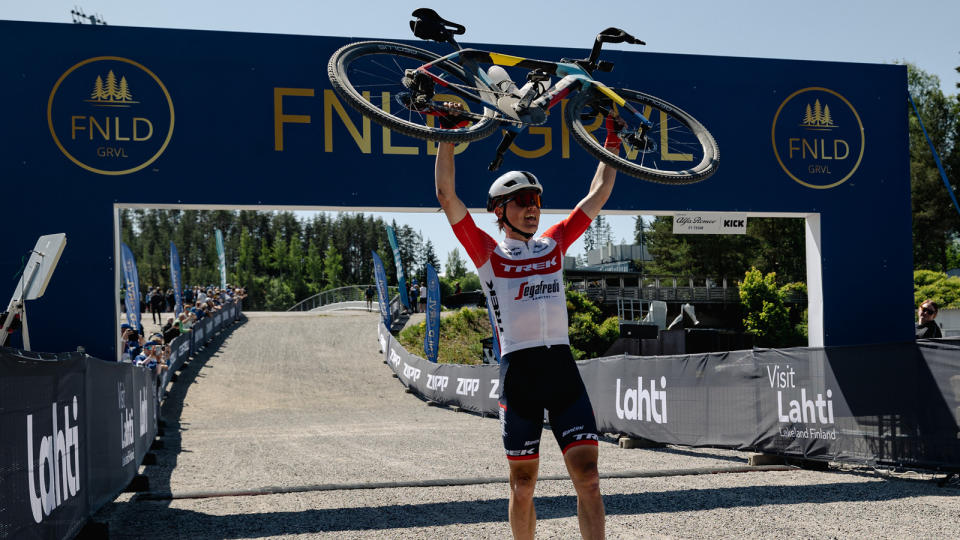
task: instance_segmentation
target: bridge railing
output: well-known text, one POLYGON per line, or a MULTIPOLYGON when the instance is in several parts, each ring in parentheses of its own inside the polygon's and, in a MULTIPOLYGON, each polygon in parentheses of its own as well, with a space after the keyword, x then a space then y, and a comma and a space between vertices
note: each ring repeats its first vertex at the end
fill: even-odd
MULTIPOLYGON (((368 285, 350 285, 321 292, 299 302, 286 311, 309 311, 329 304, 354 301, 365 301, 365 291, 368 285)), ((397 287, 388 287, 389 296, 393 296, 398 294, 397 287)))

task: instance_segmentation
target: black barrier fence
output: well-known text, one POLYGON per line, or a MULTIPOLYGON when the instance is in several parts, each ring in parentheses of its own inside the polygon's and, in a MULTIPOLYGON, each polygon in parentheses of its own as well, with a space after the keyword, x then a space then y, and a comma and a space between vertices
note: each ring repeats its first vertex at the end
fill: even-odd
MULTIPOLYGON (((954 471, 960 471, 960 344, 943 340, 878 346, 744 350, 731 352, 647 357, 624 355, 579 361, 579 367, 594 409, 599 430, 669 444, 740 449, 808 459, 954 471)), ((386 361, 403 384, 431 401, 486 414, 497 414, 499 365, 434 364, 408 353, 381 324, 377 335, 386 361)))
POLYGON ((159 381, 153 371, 126 363, 107 362, 81 353, 43 354, 0 347, 0 537, 68 538, 74 536, 94 512, 117 496, 135 476, 157 433, 159 405, 166 385, 175 371, 219 331, 239 318, 242 310, 238 304, 226 304, 222 310, 198 322, 192 331, 175 339, 171 344, 170 368, 159 381))

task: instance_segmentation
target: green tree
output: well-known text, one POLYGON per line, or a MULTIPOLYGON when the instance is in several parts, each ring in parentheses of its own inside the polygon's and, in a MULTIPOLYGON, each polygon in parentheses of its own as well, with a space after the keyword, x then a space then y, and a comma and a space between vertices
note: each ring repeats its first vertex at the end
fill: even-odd
POLYGON ((747 332, 754 335, 758 345, 765 347, 780 347, 790 344, 794 339, 794 334, 784 300, 785 292, 778 287, 776 281, 776 273, 771 272, 764 275, 754 267, 747 271, 739 289, 740 300, 745 314, 743 321, 744 326, 747 332))
POLYGON ((915 307, 919 307, 922 302, 929 299, 937 303, 940 309, 955 309, 960 308, 960 277, 948 276, 943 272, 939 272, 928 270, 915 270, 914 275, 914 287, 915 307))
POLYGON ((427 239, 424 249, 424 262, 422 274, 426 278, 426 265, 429 264, 435 269, 437 273, 441 273, 442 269, 431 240, 427 239))
POLYGON ((293 306, 295 302, 294 294, 288 284, 278 277, 270 278, 266 286, 265 297, 265 307, 267 311, 283 311, 293 306))
POLYGON ((323 258, 318 246, 315 238, 311 238, 308 245, 308 249, 305 262, 305 272, 306 288, 311 295, 318 293, 324 280, 323 267, 323 258))
MULTIPOLYGON (((948 269, 948 249, 960 227, 960 219, 941 178, 929 146, 916 116, 910 107, 909 116, 911 199, 913 210, 913 252, 915 268, 944 271, 948 269)), ((960 165, 960 100, 947 98, 941 91, 939 78, 908 63, 908 88, 934 147, 941 158, 948 178, 956 180, 960 165)))
POLYGON ((324 289, 331 289, 339 287, 343 284, 341 277, 343 271, 342 256, 331 243, 326 250, 324 258, 324 271, 325 285, 324 289))
POLYGON ((458 249, 454 249, 448 254, 445 269, 445 275, 452 278, 461 278, 468 272, 466 262, 461 257, 458 249))

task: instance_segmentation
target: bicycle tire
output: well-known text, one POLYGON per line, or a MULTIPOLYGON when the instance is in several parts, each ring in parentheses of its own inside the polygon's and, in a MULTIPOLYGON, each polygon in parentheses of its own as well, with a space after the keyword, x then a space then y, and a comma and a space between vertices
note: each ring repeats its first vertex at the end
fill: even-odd
POLYGON ((611 153, 591 135, 591 130, 582 124, 584 116, 594 115, 594 123, 603 124, 603 117, 591 111, 591 104, 606 98, 599 92, 592 89, 576 95, 566 109, 565 119, 576 142, 596 158, 622 172, 641 179, 658 183, 678 185, 696 183, 707 179, 716 172, 719 162, 719 148, 714 138, 706 128, 690 114, 660 98, 629 89, 615 89, 616 93, 625 99, 654 122, 655 126, 649 133, 660 136, 660 143, 654 151, 628 148, 628 143, 624 142, 624 155, 611 153), (697 161, 693 168, 673 161, 689 161, 697 161), (671 153, 670 147, 679 146, 688 151, 671 153), (646 162, 649 155, 657 151, 661 152, 660 158, 652 157, 646 162), (655 109, 661 113, 655 117, 650 112, 655 109), (671 137, 682 140, 670 142, 671 137), (635 152, 635 157, 630 157, 631 151, 635 152), (640 162, 633 161, 639 156, 640 162))
MULTIPOLYGON (((337 50, 331 57, 328 64, 328 76, 337 95, 362 114, 377 123, 399 133, 413 137, 432 141, 458 143, 475 141, 488 136, 496 130, 499 124, 494 117, 494 111, 485 108, 482 114, 468 112, 474 123, 461 128, 444 129, 430 125, 436 118, 408 108, 393 113, 393 106, 403 106, 398 103, 385 104, 382 100, 380 106, 367 99, 358 87, 366 89, 373 97, 379 92, 394 92, 390 96, 394 98, 406 90, 401 81, 405 70, 438 60, 441 56, 423 49, 388 41, 367 41, 349 44, 337 50)), ((471 76, 459 65, 450 61, 441 61, 431 67, 431 72, 440 71, 452 82, 456 79, 458 84, 479 94, 490 91, 484 83, 471 76)), ((456 96, 452 101, 466 102, 461 98, 456 96)))

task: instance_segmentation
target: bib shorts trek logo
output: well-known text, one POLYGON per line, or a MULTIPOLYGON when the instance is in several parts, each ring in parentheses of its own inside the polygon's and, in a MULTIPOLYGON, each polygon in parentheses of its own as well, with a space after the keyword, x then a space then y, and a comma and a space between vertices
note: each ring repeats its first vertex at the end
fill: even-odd
POLYGON ((143 65, 123 57, 100 56, 79 62, 63 73, 54 85, 48 99, 47 118, 50 131, 56 145, 65 156, 79 166, 94 173, 106 175, 121 175, 136 172, 151 164, 164 152, 172 136, 174 124, 174 108, 169 92, 159 78, 143 65))
POLYGON ((796 91, 784 100, 775 114, 772 129, 772 144, 777 161, 790 178, 807 187, 817 189, 833 188, 845 182, 856 172, 862 159, 865 146, 864 128, 856 110, 842 95, 830 89, 819 87, 810 87, 796 91))

